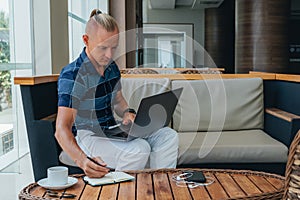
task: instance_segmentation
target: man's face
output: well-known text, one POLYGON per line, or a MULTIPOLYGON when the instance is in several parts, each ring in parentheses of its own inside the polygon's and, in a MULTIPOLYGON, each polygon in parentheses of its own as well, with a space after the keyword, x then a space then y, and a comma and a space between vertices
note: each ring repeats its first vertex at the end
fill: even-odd
POLYGON ((87 47, 87 49, 94 60, 101 66, 106 66, 111 60, 112 59, 116 49, 118 45, 119 39, 118 30, 116 29, 115 31, 111 32, 107 32, 104 28, 100 26, 95 32, 93 35, 89 36, 87 47))

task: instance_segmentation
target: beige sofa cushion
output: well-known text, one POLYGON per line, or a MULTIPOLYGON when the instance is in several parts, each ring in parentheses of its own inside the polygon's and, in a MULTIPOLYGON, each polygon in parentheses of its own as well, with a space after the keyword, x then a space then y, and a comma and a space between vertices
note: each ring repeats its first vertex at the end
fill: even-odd
POLYGON ((131 108, 138 109, 138 107, 142 98, 153 95, 157 94, 170 90, 170 80, 167 78, 147 79, 149 78, 143 79, 145 78, 122 78, 121 80, 122 88, 122 92, 124 97, 128 103, 131 108))
POLYGON ((179 157, 178 164, 214 163, 245 163, 278 162, 283 163, 287 161, 288 149, 285 145, 274 139, 261 130, 244 130, 242 131, 228 131, 220 133, 221 132, 189 132, 179 133, 179 157))
POLYGON ((244 79, 224 79, 202 80, 176 80, 171 82, 172 89, 183 87, 184 89, 174 114, 173 116, 174 122, 174 129, 180 131, 205 131, 234 130, 257 129, 263 128, 263 81, 259 78, 246 78, 244 79))

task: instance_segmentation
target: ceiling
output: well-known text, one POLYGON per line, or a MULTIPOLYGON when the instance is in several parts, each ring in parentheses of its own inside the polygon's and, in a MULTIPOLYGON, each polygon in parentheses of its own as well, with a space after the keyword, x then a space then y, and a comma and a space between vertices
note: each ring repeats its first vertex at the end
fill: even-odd
POLYGON ((149 0, 149 5, 150 9, 176 9, 176 7, 189 7, 192 9, 201 9, 206 8, 219 7, 220 5, 224 0, 149 0))

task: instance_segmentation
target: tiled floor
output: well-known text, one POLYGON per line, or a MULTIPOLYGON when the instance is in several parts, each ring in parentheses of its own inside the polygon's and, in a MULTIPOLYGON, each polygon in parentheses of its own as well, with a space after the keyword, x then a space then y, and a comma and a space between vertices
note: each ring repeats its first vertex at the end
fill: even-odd
POLYGON ((28 184, 33 182, 34 181, 31 163, 30 157, 29 153, 28 153, 20 159, 20 160, 6 168, 6 169, 0 172, 0 199, 3 200, 17 200, 20 190, 27 186, 28 184), (11 173, 11 172, 15 172, 16 173, 11 173))

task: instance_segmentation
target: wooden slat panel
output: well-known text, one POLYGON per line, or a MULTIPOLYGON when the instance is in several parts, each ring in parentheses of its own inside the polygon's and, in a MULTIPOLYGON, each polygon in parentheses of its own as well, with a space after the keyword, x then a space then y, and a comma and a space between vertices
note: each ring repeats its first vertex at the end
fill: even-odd
POLYGON ((190 189, 191 194, 194 200, 195 199, 199 199, 200 198, 198 197, 202 197, 200 199, 202 200, 209 200, 211 199, 210 196, 206 190, 204 186, 200 186, 195 188, 190 189))
POLYGON ((80 199, 81 200, 92 199, 90 200, 97 199, 98 197, 102 187, 100 186, 98 186, 94 187, 87 184, 84 190, 80 199))
POLYGON ((233 174, 231 175, 237 183, 241 188, 247 195, 260 194, 261 192, 253 183, 251 180, 249 180, 247 176, 240 174, 233 174))
POLYGON ((84 189, 85 187, 85 182, 81 179, 83 178, 78 178, 78 183, 71 187, 67 189, 66 188, 66 193, 76 194, 75 195, 77 196, 73 199, 79 199, 80 195, 84 189))
POLYGON ((277 189, 282 189, 284 186, 284 182, 285 181, 274 178, 267 177, 266 179, 277 189))
POLYGON ((216 173, 215 175, 218 179, 220 183, 226 191, 229 196, 232 197, 241 197, 245 196, 245 194, 229 174, 221 173, 216 173))
MULTIPOLYGON (((58 197, 58 198, 62 198, 61 197, 65 190, 52 190, 55 191, 57 193, 58 197)), ((50 194, 49 196, 47 192, 45 192, 44 197, 47 198, 53 199, 54 198, 50 196, 50 194)))
POLYGON ((252 69, 270 71, 286 71, 288 68, 288 62, 286 58, 288 57, 288 51, 284 50, 287 45, 288 47, 288 33, 287 35, 290 5, 289 1, 255 0, 244 0, 242 1, 235 1, 236 25, 237 29, 235 35, 236 42, 235 45, 235 52, 239 54, 235 59, 236 71, 237 73, 246 72, 252 69), (270 7, 271 7, 277 11, 269 12, 270 7), (278 59, 282 59, 274 62, 274 59, 278 59), (282 29, 285 33, 278 31, 282 29), (273 50, 265 51, 264 50, 272 49, 273 50), (278 56, 279 53, 282 56, 278 56))
POLYGON ((118 192, 119 186, 119 184, 113 184, 109 185, 106 185, 102 186, 101 194, 99 200, 113 200, 117 199, 118 192))
MULTIPOLYGON (((191 193, 194 199, 199 199, 200 196, 201 198, 201 200, 210 200, 211 198, 209 194, 206 189, 206 187, 202 186, 197 187, 192 189, 190 189, 190 193, 191 193)), ((210 173, 205 173, 203 174, 207 177, 211 177, 210 173)))
POLYGON ((214 174, 212 172, 210 176, 215 179, 215 182, 213 184, 206 186, 207 189, 212 199, 227 199, 228 197, 228 196, 219 182, 216 176, 212 175, 214 174))
POLYGON ((252 176, 248 176, 248 178, 252 180, 255 184, 259 186, 259 189, 263 191, 264 192, 271 192, 276 190, 276 188, 274 188, 272 184, 270 184, 264 177, 258 176, 254 176, 254 175, 252 176))
POLYGON ((294 119, 300 119, 300 116, 284 111, 276 108, 267 108, 265 109, 266 113, 268 113, 277 117, 286 121, 290 122, 294 119))
POLYGON ((140 200, 150 200, 154 199, 153 192, 152 182, 152 178, 150 173, 142 173, 137 175, 137 199, 140 200))
MULTIPOLYGON (((136 181, 130 181, 126 182, 120 183, 119 190, 118 200, 122 200, 135 199, 135 195, 136 181), (120 195, 121 194, 123 195, 120 195)), ((136 179, 136 175, 134 174, 130 174, 130 175, 135 176, 136 179)))
POLYGON ((153 176, 154 189, 155 199, 166 200, 164 199, 170 200, 168 199, 173 199, 172 194, 172 192, 169 183, 168 179, 168 175, 165 173, 154 173, 153 176))
POLYGON ((172 180, 172 175, 174 174, 169 172, 168 174, 169 180, 171 187, 173 193, 174 199, 182 199, 187 200, 192 199, 191 194, 190 196, 189 189, 187 187, 183 187, 177 186, 175 181, 172 180))
POLYGON ((40 197, 44 197, 46 192, 47 191, 43 188, 39 186, 38 187, 34 187, 30 192, 30 194, 32 194, 34 196, 40 197))
POLYGON ((205 23, 204 34, 205 42, 204 46, 208 54, 217 66, 225 66, 227 72, 234 72, 234 51, 235 45, 234 34, 232 34, 234 31, 234 13, 233 8, 236 0, 227 0, 222 2, 222 4, 217 8, 213 8, 205 9, 205 23))

